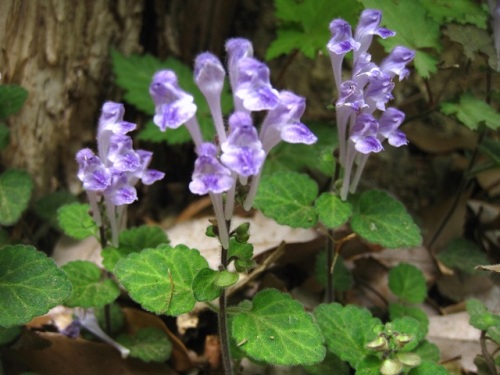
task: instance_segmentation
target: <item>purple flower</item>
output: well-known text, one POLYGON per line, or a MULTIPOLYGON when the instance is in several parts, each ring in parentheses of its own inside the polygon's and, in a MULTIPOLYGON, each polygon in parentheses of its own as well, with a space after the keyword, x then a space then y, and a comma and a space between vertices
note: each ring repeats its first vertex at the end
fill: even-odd
POLYGON ((265 154, 258 136, 257 131, 253 125, 250 115, 244 112, 235 112, 230 116, 229 121, 230 132, 226 142, 221 144, 222 153, 221 158, 222 163, 241 176, 247 177, 259 173, 265 158, 265 154))
POLYGON ((367 106, 364 100, 363 92, 359 89, 357 84, 353 81, 344 81, 340 87, 339 98, 336 103, 336 108, 346 107, 357 113, 367 106))
POLYGON ((343 182, 340 194, 341 199, 345 200, 349 191, 354 193, 369 154, 373 152, 379 152, 383 149, 381 141, 388 138, 389 144, 399 146, 407 143, 405 135, 397 129, 405 115, 401 112, 391 108, 386 109, 386 104, 393 99, 392 92, 394 88, 393 77, 398 76, 400 80, 408 76, 409 71, 405 66, 414 59, 415 52, 405 47, 399 46, 395 47, 379 66, 371 61, 371 55, 367 52, 375 34, 385 39, 395 35, 393 31, 380 27, 382 12, 372 9, 362 11, 353 39, 350 25, 342 19, 334 19, 329 26, 333 38, 327 43, 338 94, 338 98, 336 102, 336 118, 338 134, 339 156, 339 162, 344 170, 343 182), (342 82, 342 61, 345 54, 353 50, 353 67, 350 79, 342 82), (376 110, 385 111, 378 122, 372 115, 376 110), (355 166, 355 174, 352 173, 355 166))
POLYGON ((76 156, 76 159, 79 165, 79 169, 77 175, 79 179, 83 182, 83 189, 90 191, 102 191, 111 185, 111 174, 98 157, 90 149, 86 148, 79 151, 76 156))
POLYGON ((112 244, 117 247, 119 227, 124 208, 116 208, 131 203, 137 199, 137 193, 134 185, 141 179, 146 185, 163 178, 164 174, 158 171, 146 169, 151 160, 152 153, 141 150, 137 151, 133 149, 132 139, 126 134, 136 128, 135 124, 123 121, 124 109, 120 103, 106 102, 103 106, 98 128, 97 141, 99 156, 95 155, 91 150, 86 148, 79 151, 76 156, 79 167, 77 175, 82 182, 94 215, 94 219, 98 226, 102 226, 101 209, 98 204, 104 199, 105 208, 112 234, 112 244))
POLYGON ((156 113, 153 119, 154 123, 163 131, 169 128, 175 129, 194 117, 197 108, 193 101, 193 96, 187 93, 180 88, 175 73, 169 70, 162 70, 155 74, 149 90, 155 104, 156 109, 156 113))
POLYGON ((238 70, 238 77, 236 85, 233 89, 235 96, 241 100, 245 109, 249 111, 254 111, 269 110, 275 108, 279 102, 279 92, 273 88, 270 83, 270 72, 268 67, 263 63, 253 58, 244 58, 239 60, 237 68, 238 70))
POLYGON ((377 153, 383 150, 383 148, 380 142, 377 138, 378 128, 379 130, 379 124, 373 116, 369 114, 362 114, 357 116, 355 124, 351 131, 350 139, 355 145, 355 149, 359 152, 363 154, 368 154, 373 152, 377 153))
POLYGON ((118 206, 130 204, 137 200, 137 193, 135 188, 128 183, 128 176, 126 172, 122 172, 114 171, 112 177, 110 186, 103 192, 106 201, 110 203, 115 206, 118 206))
POLYGON ((224 83, 225 75, 225 71, 219 59, 213 54, 207 52, 201 54, 196 57, 194 67, 194 73, 195 81, 200 90, 205 96, 215 95, 220 98, 224 83))
POLYGON ((342 63, 345 55, 352 50, 358 50, 361 44, 352 38, 352 33, 351 26, 344 20, 339 18, 332 21, 329 26, 332 37, 327 44, 327 49, 328 49, 337 90, 340 91, 340 87, 342 80, 342 76, 341 72, 342 68, 342 63))
POLYGON ((133 171, 140 167, 140 158, 138 154, 133 150, 132 139, 125 135, 112 135, 110 139, 110 144, 108 152, 107 159, 111 164, 115 170, 122 172, 128 172, 133 171))
POLYGON ((389 101, 393 99, 392 92, 395 85, 392 81, 390 76, 386 74, 379 70, 373 71, 373 73, 366 88, 365 93, 365 101, 367 104, 370 111, 372 112, 376 109, 383 111, 385 110, 385 104, 389 101))
MULTIPOLYGON (((362 12, 356 29, 354 39, 361 45, 357 51, 357 55, 363 53, 367 51, 372 41, 373 35, 377 35, 383 38, 392 37, 396 33, 388 29, 379 27, 381 20, 382 16, 382 12, 379 10, 367 9, 362 12)), ((357 57, 355 54, 355 59, 357 57)))
POLYGON ((233 90, 234 91, 237 86, 237 82, 239 77, 239 73, 238 64, 241 59, 253 56, 253 47, 250 41, 242 38, 233 38, 226 41, 225 48, 227 53, 228 63, 228 70, 230 79, 230 83, 233 90))
POLYGON ((208 53, 203 53, 198 55, 195 61, 195 81, 203 94, 209 106, 220 143, 226 140, 226 134, 222 115, 221 100, 221 94, 224 86, 225 72, 221 63, 215 55, 208 53))
POLYGON ((415 55, 415 51, 414 51, 402 46, 396 46, 386 58, 382 62, 380 65, 380 70, 392 77, 397 75, 400 81, 405 78, 409 75, 409 71, 405 66, 414 59, 415 55))
POLYGON ((408 144, 405 134, 398 129, 402 123, 405 117, 405 114, 397 109, 392 107, 389 108, 387 108, 380 118, 379 123, 379 133, 384 139, 388 139, 389 144, 393 146, 398 147, 408 144))
POLYGON ((316 142, 317 138, 300 120, 305 110, 305 99, 289 91, 280 91, 280 101, 277 107, 269 111, 262 124, 259 138, 263 145, 264 150, 268 153, 272 148, 282 140, 289 143, 301 143, 310 145, 316 142))
POLYGON ((209 142, 201 144, 198 148, 198 157, 195 162, 195 165, 191 183, 189 184, 189 188, 192 193, 200 195, 204 195, 208 193, 220 194, 227 191, 233 186, 234 182, 231 171, 220 163, 217 157, 217 147, 209 142))
POLYGON ((329 41, 327 45, 328 50, 333 53, 337 55, 344 55, 352 50, 358 50, 361 44, 352 37, 352 31, 351 27, 349 23, 342 19, 335 19, 330 23, 329 27, 332 37, 329 41))

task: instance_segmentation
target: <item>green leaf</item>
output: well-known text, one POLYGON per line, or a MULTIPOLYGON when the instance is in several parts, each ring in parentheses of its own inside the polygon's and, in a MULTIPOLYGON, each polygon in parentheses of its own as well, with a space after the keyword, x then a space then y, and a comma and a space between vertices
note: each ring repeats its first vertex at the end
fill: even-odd
POLYGON ((493 41, 491 34, 487 31, 471 25, 464 25, 448 24, 442 33, 448 36, 453 41, 462 45, 465 54, 468 59, 473 60, 479 57, 482 61, 484 59, 484 55, 488 56, 488 65, 494 70, 498 70, 497 56, 493 41))
MULTIPOLYGON (((229 262, 234 261, 234 265, 237 272, 247 272, 255 267, 256 263, 253 259, 253 245, 249 243, 243 243, 239 242, 236 238, 230 238, 228 253, 227 257, 229 262)), ((248 231, 247 234, 240 234, 240 236, 245 237, 249 236, 248 231)), ((238 233, 235 233, 236 237, 239 237, 238 233)))
POLYGON ((4 247, 3 246, 8 244, 9 240, 9 233, 4 229, 0 227, 0 248, 4 247))
POLYGON ((438 259, 442 261, 447 267, 454 268, 464 272, 467 274, 473 274, 477 272, 474 268, 478 265, 490 263, 488 259, 475 243, 462 238, 457 238, 450 241, 447 245, 445 249, 437 254, 438 259))
POLYGON ((328 228, 337 228, 346 222, 352 214, 352 205, 348 202, 342 201, 336 194, 330 193, 322 193, 315 202, 315 209, 321 222, 328 228))
POLYGON ((407 316, 408 317, 398 318, 392 321, 393 331, 402 334, 413 336, 413 340, 405 345, 401 350, 405 352, 413 351, 425 337, 425 333, 422 328, 421 324, 416 320, 412 318, 407 316))
POLYGON ((204 268, 195 277, 192 285, 194 296, 199 302, 211 301, 217 298, 221 295, 223 288, 232 285, 238 281, 239 277, 237 273, 226 271, 216 271, 209 268, 204 268))
POLYGON ((76 203, 76 197, 68 191, 62 190, 47 195, 35 202, 34 206, 34 210, 38 217, 49 223, 53 228, 59 228, 57 218, 57 210, 61 207, 66 204, 76 203))
POLYGON ((4 150, 8 145, 10 142, 10 130, 7 126, 6 124, 0 122, 0 151, 4 150))
MULTIPOLYGON (((125 90, 125 100, 139 109, 150 115, 154 115, 154 104, 149 94, 149 86, 153 76, 158 70, 169 69, 176 73, 180 87, 187 92, 193 95, 197 108, 197 117, 205 139, 212 139, 215 133, 209 108, 206 101, 193 80, 193 73, 190 68, 176 59, 171 57, 163 62, 150 55, 133 55, 126 57, 115 50, 112 53, 113 69, 117 78, 116 83, 125 90)), ((139 134, 140 139, 160 142, 164 140, 171 144, 185 143, 191 140, 189 133, 184 126, 174 130, 168 129, 164 134, 150 121, 144 134, 139 134)), ((221 100, 224 114, 228 114, 232 101, 226 84, 226 88, 223 92, 221 100)))
POLYGON ((33 186, 31 179, 28 173, 22 170, 10 169, 0 175, 0 225, 9 226, 15 224, 20 218, 25 209, 26 209, 30 199, 33 186))
POLYGON ((0 85, 0 120, 4 119, 20 110, 26 100, 28 96, 28 91, 22 87, 17 85, 0 85))
POLYGON ((494 341, 498 344, 500 344, 500 324, 498 324, 498 325, 490 327, 486 330, 488 336, 494 341))
POLYGON ((438 362, 440 359, 440 351, 437 345, 433 344, 426 340, 424 340, 412 351, 416 354, 420 356, 423 361, 428 360, 426 361, 438 362))
MULTIPOLYGON (((333 272, 333 288, 337 291, 344 292, 348 290, 352 287, 353 283, 353 278, 351 273, 347 267, 346 267, 342 257, 339 255, 335 264, 333 272)), ((322 285, 326 286, 327 280, 326 250, 322 250, 317 256, 315 266, 315 277, 322 285)))
MULTIPOLYGON (((325 349, 323 345, 323 338, 318 327, 313 321, 311 315, 305 312, 303 306, 288 295, 273 289, 267 289, 260 292, 254 297, 251 309, 237 314, 232 318, 232 334, 237 343, 242 343, 238 346, 252 359, 274 365, 298 365, 313 364, 322 361, 325 356, 325 349)), ((245 300, 239 307, 243 310, 247 304, 245 300)))
POLYGON ((422 49, 433 49, 437 51, 441 50, 441 41, 440 24, 427 16, 427 10, 420 1, 408 0, 393 0, 389 1, 369 0, 360 0, 366 8, 379 9, 383 12, 382 24, 392 30, 396 31, 396 36, 383 40, 379 38, 377 39, 384 47, 387 52, 396 46, 401 45, 416 50, 416 54, 414 63, 418 72, 423 78, 427 78, 437 70, 437 59, 430 59, 430 56, 422 49))
POLYGON ((459 103, 442 103, 440 107, 441 112, 446 115, 455 115, 459 121, 472 130, 477 130, 480 124, 483 123, 489 128, 495 130, 500 127, 500 114, 483 100, 478 99, 469 93, 465 93, 460 98, 459 103))
POLYGON ((422 240, 418 226, 414 223, 412 218, 401 203, 384 192, 372 190, 364 192, 356 202, 354 209, 354 213, 351 219, 351 226, 353 231, 366 240, 372 243, 378 244, 387 248, 413 247, 421 244, 422 240))
POLYGON ((103 306, 112 302, 119 296, 120 290, 118 286, 113 280, 105 278, 101 269, 95 264, 89 261, 77 260, 68 263, 61 267, 66 273, 72 285, 72 292, 70 297, 64 304, 70 307, 81 307, 86 308, 103 306))
POLYGON ((430 17, 440 24, 448 23, 452 22, 462 24, 473 24, 483 29, 486 29, 488 20, 488 13, 477 4, 469 0, 421 0, 421 4, 425 7, 430 17))
POLYGON ((466 303, 466 309, 470 316, 469 323, 474 327, 480 330, 486 331, 491 327, 500 325, 500 316, 493 314, 487 310, 486 306, 480 301, 476 299, 469 299, 466 303))
MULTIPOLYGON (((108 304, 109 310, 109 317, 110 333, 113 335, 117 334, 123 331, 125 324, 125 315, 122 310, 119 304, 115 302, 108 304)), ((94 308, 94 313, 96 317, 100 327, 104 327, 108 328, 106 325, 106 306, 94 308)))
POLYGON ((374 355, 370 355, 363 358, 363 359, 358 365, 356 369, 356 375, 380 375, 381 373, 380 369, 382 365, 382 360, 374 355))
POLYGON ((73 238, 79 240, 85 239, 90 236, 97 236, 98 232, 98 228, 89 212, 91 207, 87 204, 72 203, 74 204, 65 205, 59 208, 57 211, 58 222, 64 233, 73 238))
POLYGON ((279 223, 293 227, 309 228, 315 226, 317 219, 316 214, 312 203, 316 197, 318 192, 318 188, 316 182, 304 174, 300 174, 295 172, 279 172, 269 176, 264 176, 261 181, 254 204, 254 206, 262 211, 265 215, 274 219, 279 223))
POLYGON ((321 331, 326 340, 328 350, 339 356, 343 360, 348 362, 355 368, 370 351, 366 348, 366 344, 375 338, 374 328, 381 324, 380 320, 373 317, 369 311, 363 308, 353 305, 343 306, 337 303, 319 305, 314 311, 315 316, 321 331))
POLYGON ((7 327, 25 324, 35 317, 47 313, 49 309, 62 303, 71 294, 71 285, 65 273, 56 266, 55 262, 43 253, 38 251, 32 246, 17 245, 15 246, 6 246, 0 249, 0 312, 0 326, 7 327))
POLYGON ((317 171, 327 176, 332 176, 334 171, 333 151, 337 144, 337 140, 336 131, 332 128, 331 124, 319 123, 308 123, 308 128, 317 136, 318 140, 314 145, 294 144, 284 142, 280 142, 270 153, 266 158, 263 175, 270 175, 280 171, 293 171, 300 172, 307 169, 317 171))
POLYGON ((170 358, 173 346, 165 332, 158 328, 152 327, 148 327, 140 330, 133 336, 122 334, 117 337, 117 341, 124 346, 130 349, 130 356, 134 358, 138 358, 145 362, 164 362, 170 358))
POLYGON ((266 54, 266 59, 269 60, 282 54, 288 54, 297 49, 301 51, 305 56, 312 59, 315 58, 319 50, 324 50, 326 44, 331 37, 328 26, 332 19, 339 16, 345 19, 349 22, 355 22, 361 9, 359 4, 350 0, 338 0, 334 2, 327 0, 305 0, 301 1, 291 0, 275 0, 276 16, 280 21, 276 39, 271 44, 266 54))
POLYGON ((7 328, 1 327, 0 325, 0 346, 7 344, 8 344, 13 341, 20 335, 22 331, 22 327, 20 326, 14 326, 7 328))
POLYGON ((414 368, 411 369, 408 374, 411 375, 449 375, 448 371, 442 366, 430 361, 422 361, 422 362, 418 367, 414 368))
POLYGON ((314 365, 304 366, 305 371, 309 374, 314 375, 334 374, 337 375, 347 375, 351 374, 349 365, 345 362, 340 359, 339 357, 332 353, 327 351, 325 358, 321 363, 314 365))
POLYGON ((421 271, 416 267, 410 264, 405 263, 401 263, 389 271, 389 287, 393 293, 405 301, 412 303, 420 303, 424 301, 427 295, 427 289, 425 277, 421 271))
POLYGON ((120 282, 129 292, 131 298, 140 304, 145 309, 154 313, 175 316, 191 311, 196 301, 193 294, 192 287, 193 281, 197 273, 202 269, 208 267, 208 263, 200 254, 198 250, 191 249, 183 245, 172 247, 168 245, 161 245, 155 249, 146 249, 139 253, 133 253, 118 262, 114 271, 115 275, 120 282))
POLYGON ((422 330, 426 334, 428 331, 429 323, 429 319, 425 312, 420 309, 416 307, 411 306, 407 306, 399 303, 389 303, 389 315, 391 320, 408 316, 416 320, 421 324, 422 330))
POLYGON ((142 226, 130 228, 121 232, 119 238, 120 247, 128 247, 138 251, 147 248, 154 248, 158 246, 169 242, 169 241, 164 229, 159 226, 143 225, 142 226))
POLYGON ((146 248, 155 248, 162 244, 168 244, 169 240, 163 228, 156 226, 143 225, 138 227, 131 228, 120 232, 119 239, 119 248, 107 247, 102 250, 103 265, 107 270, 112 272, 117 262, 122 259, 126 258, 129 254, 140 251, 146 248))

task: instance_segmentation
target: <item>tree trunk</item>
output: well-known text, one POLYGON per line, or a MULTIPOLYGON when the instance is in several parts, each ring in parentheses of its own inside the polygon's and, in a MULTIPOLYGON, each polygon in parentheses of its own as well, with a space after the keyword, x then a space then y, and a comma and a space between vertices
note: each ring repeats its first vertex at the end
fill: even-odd
POLYGON ((1 0, 0 5, 0 68, 2 84, 16 83, 29 91, 28 100, 20 112, 8 119, 11 132, 11 143, 1 156, 4 167, 15 167, 25 169, 32 175, 38 196, 56 189, 61 181, 65 182, 68 171, 76 172, 75 153, 85 140, 90 141, 95 133, 96 120, 102 101, 111 99, 113 94, 109 91, 111 74, 109 53, 111 48, 115 48, 126 54, 139 50, 139 38, 142 22, 143 0, 93 1, 46 0, 1 0))

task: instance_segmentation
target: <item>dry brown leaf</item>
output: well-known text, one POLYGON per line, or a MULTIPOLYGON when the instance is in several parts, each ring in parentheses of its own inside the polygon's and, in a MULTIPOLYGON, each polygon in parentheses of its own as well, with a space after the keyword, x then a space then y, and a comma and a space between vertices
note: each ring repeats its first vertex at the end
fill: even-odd
POLYGON ((124 360, 116 349, 106 344, 85 340, 80 338, 72 339, 58 333, 44 332, 38 332, 27 330, 22 334, 21 340, 25 342, 13 348, 5 349, 8 360, 4 365, 6 373, 18 373, 12 370, 22 364, 32 371, 42 374, 61 375, 65 374, 78 375, 101 374, 112 375, 167 375, 177 373, 165 364, 151 363, 145 363, 140 360, 131 358, 124 360), (46 342, 48 347, 43 348, 39 342, 46 342))
POLYGON ((473 327, 469 323, 469 315, 465 312, 452 314, 443 316, 430 316, 429 332, 426 338, 439 347, 441 354, 441 359, 445 361, 452 358, 458 358, 463 369, 474 372, 476 371, 476 367, 473 362, 475 356, 481 352, 479 341, 480 331, 473 327))
MULTIPOLYGON (((235 228, 242 223, 247 221, 250 222, 250 241, 254 246, 254 257, 276 247, 283 241, 287 243, 303 243, 311 241, 319 237, 318 233, 312 229, 291 228, 277 223, 273 220, 266 217, 261 213, 257 211, 254 216, 249 218, 237 217, 232 220, 232 227, 235 228)), ((167 234, 173 246, 180 244, 184 244, 192 248, 198 249, 207 260, 211 268, 216 269, 220 263, 220 244, 216 238, 207 237, 205 234, 206 228, 210 225, 209 221, 210 217, 203 217, 176 224, 167 230, 167 234)))

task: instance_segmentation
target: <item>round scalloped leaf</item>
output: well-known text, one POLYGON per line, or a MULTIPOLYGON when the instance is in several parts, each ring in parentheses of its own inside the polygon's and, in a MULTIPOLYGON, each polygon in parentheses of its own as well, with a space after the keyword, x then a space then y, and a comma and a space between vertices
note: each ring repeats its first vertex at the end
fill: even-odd
POLYGON ((318 187, 315 181, 306 175, 294 172, 277 172, 271 175, 263 177, 259 186, 254 205, 266 215, 281 224, 295 228, 299 227, 304 228, 309 228, 314 226, 317 221, 317 216, 312 203, 316 199, 318 192, 318 187))
POLYGON ((419 246, 422 241, 420 230, 406 210, 402 203, 398 201, 386 193, 381 191, 371 190, 363 193, 355 203, 354 208, 354 213, 350 222, 353 231, 369 242, 380 245, 387 248, 395 248, 419 246))
POLYGON ((130 349, 130 356, 134 358, 138 358, 145 362, 164 362, 169 359, 172 351, 172 344, 168 337, 161 329, 154 327, 148 327, 140 330, 133 336, 123 334, 117 337, 117 341, 124 346, 130 349))
MULTIPOLYGON (((273 289, 268 289, 260 292, 253 298, 251 310, 236 314, 232 320, 232 335, 236 342, 240 343, 239 348, 252 359, 274 365, 305 365, 318 363, 324 359, 326 351, 323 342, 323 337, 318 327, 314 322, 311 315, 304 311, 303 306, 288 295, 273 289)), ((243 307, 247 305, 245 300, 239 307, 243 307)))
POLYGON ((427 295, 427 287, 425 278, 422 272, 416 267, 410 264, 405 263, 401 263, 393 268, 389 271, 389 287, 393 293, 405 301, 412 303, 420 303, 424 301, 427 295))
POLYGON ((15 246, 6 246, 0 249, 0 311, 0 326, 8 327, 25 324, 35 317, 47 313, 49 309, 64 302, 71 292, 71 285, 65 273, 56 266, 55 262, 43 253, 38 251, 33 246, 17 245, 15 246))
POLYGON ((346 222, 352 214, 352 205, 348 202, 342 201, 337 195, 330 193, 322 193, 315 202, 315 209, 318 214, 319 220, 328 228, 337 228, 346 222))
POLYGON ((108 270, 112 272, 117 262, 132 253, 140 251, 147 248, 155 248, 160 245, 169 243, 169 240, 165 232, 161 227, 157 226, 144 225, 122 231, 119 236, 119 248, 107 247, 102 250, 101 254, 103 258, 103 266, 108 270))
POLYGON ((157 314, 164 314, 175 316, 191 311, 196 301, 193 294, 192 287, 193 281, 197 273, 202 269, 208 267, 208 263, 200 254, 198 250, 191 249, 183 245, 172 247, 168 245, 162 245, 155 249, 146 249, 139 253, 130 254, 127 258, 120 260, 115 267, 114 274, 122 285, 127 289, 131 298, 140 304, 144 309, 157 314))
POLYGON ((114 301, 119 296, 120 292, 118 285, 113 280, 104 278, 102 270, 93 262, 79 260, 68 263, 61 267, 66 273, 72 285, 72 292, 70 297, 64 304, 70 307, 81 307, 85 308, 96 307, 101 307, 114 301))
POLYGON ((217 298, 221 295, 223 288, 233 285, 238 281, 239 277, 237 273, 226 271, 216 271, 209 268, 205 268, 198 273, 195 278, 192 285, 195 298, 200 302, 211 301, 217 298))
POLYGON ((368 310, 354 305, 343 306, 337 303, 330 304, 320 304, 314 311, 314 315, 323 335, 324 335, 328 349, 343 360, 348 362, 355 368, 370 351, 366 348, 366 344, 377 336, 372 330, 381 323, 379 319, 373 317, 368 310))
POLYGON ((27 172, 21 170, 9 169, 0 175, 0 225, 9 226, 15 224, 19 219, 26 208, 30 199, 33 186, 31 178, 27 172))
POLYGON ((78 240, 82 240, 90 236, 97 236, 98 228, 91 215, 89 214, 90 206, 86 204, 73 203, 60 207, 57 211, 58 222, 64 233, 73 238, 78 240))

